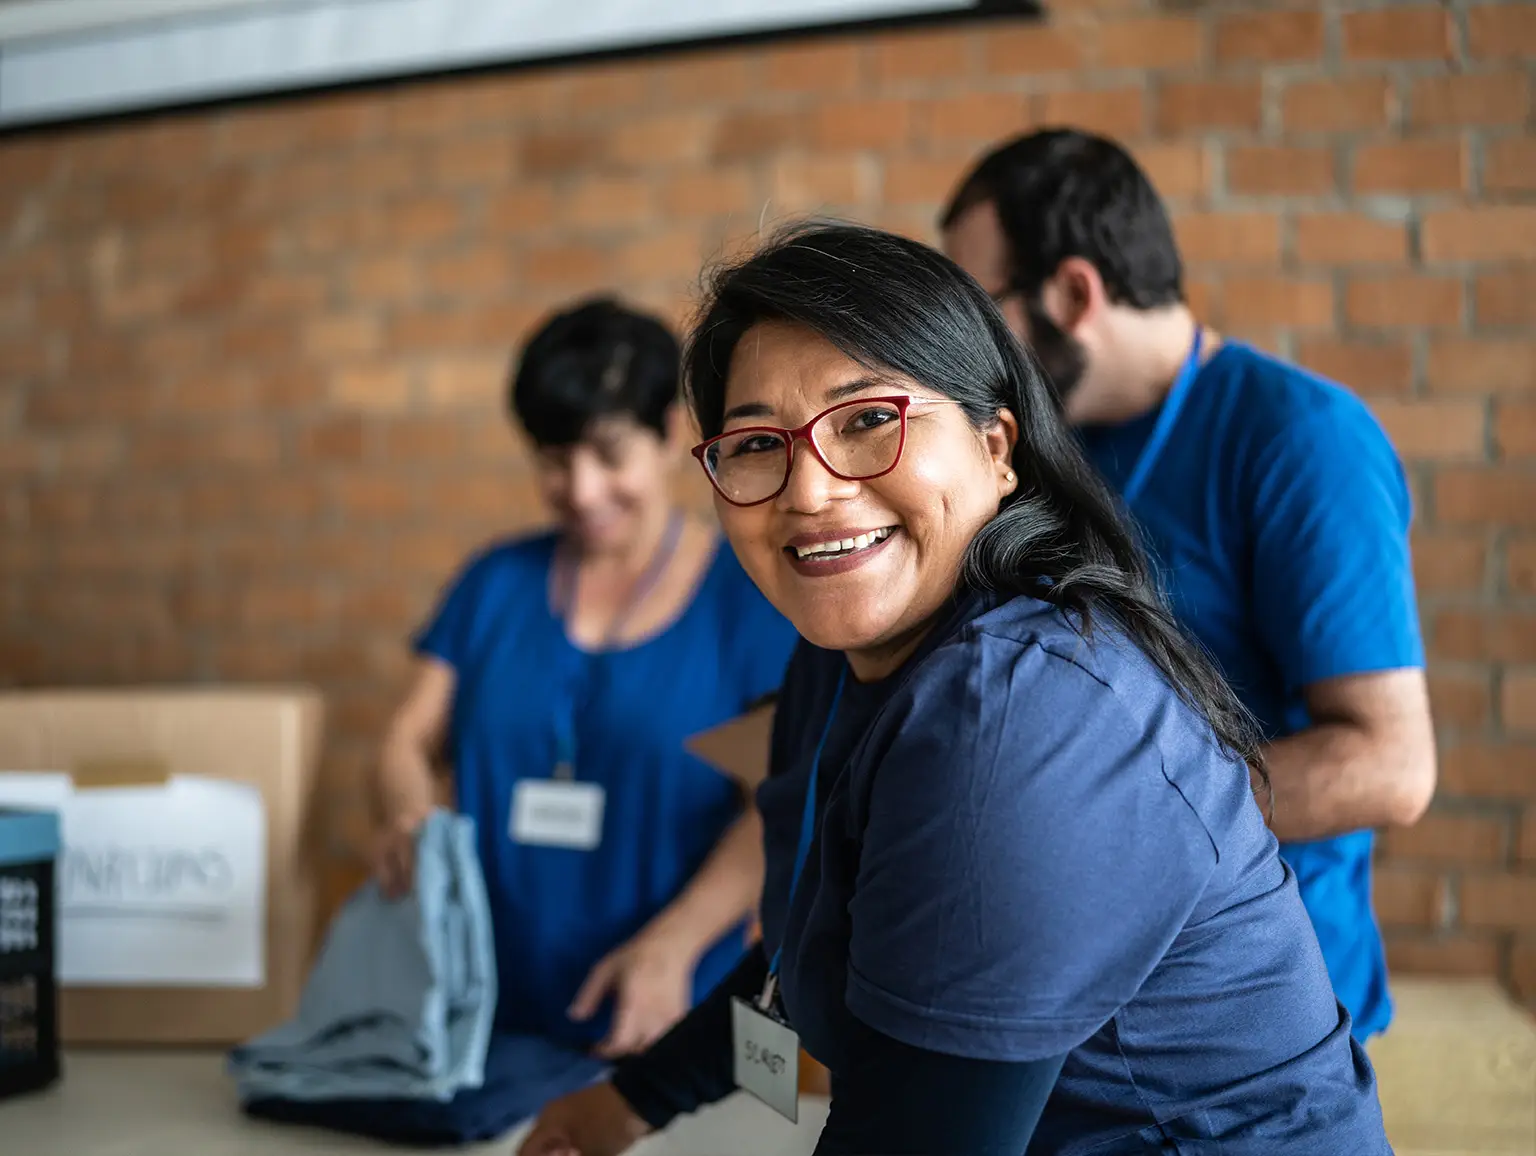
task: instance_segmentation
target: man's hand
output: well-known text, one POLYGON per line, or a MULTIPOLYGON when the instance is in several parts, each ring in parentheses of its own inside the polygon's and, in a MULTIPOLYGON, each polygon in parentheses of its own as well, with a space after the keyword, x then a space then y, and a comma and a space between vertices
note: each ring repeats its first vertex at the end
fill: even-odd
POLYGON ((556 1100, 544 1108, 519 1149, 518 1156, 617 1156, 651 1131, 610 1084, 605 1081, 556 1100))
POLYGON ((610 1034, 596 1049, 597 1055, 611 1059, 643 1050, 672 1027, 689 1010, 697 951, 679 935, 648 928, 598 962, 588 975, 568 1012, 572 1019, 582 1021, 592 1018, 611 991, 615 998, 615 1010, 610 1034))
POLYGON ((426 815, 415 815, 391 821, 376 834, 370 858, 370 867, 382 894, 389 900, 399 899, 410 892, 414 878, 416 837, 426 815))

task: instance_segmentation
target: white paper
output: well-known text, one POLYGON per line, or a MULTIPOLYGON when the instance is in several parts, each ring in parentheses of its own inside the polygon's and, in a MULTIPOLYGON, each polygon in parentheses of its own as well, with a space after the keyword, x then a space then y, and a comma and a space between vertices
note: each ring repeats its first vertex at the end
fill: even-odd
POLYGON ((265 983, 266 820, 260 791, 252 785, 178 775, 159 785, 75 790, 68 774, 0 772, 0 804, 41 806, 59 810, 63 847, 56 871, 59 981, 68 986, 126 986, 258 987, 265 983))

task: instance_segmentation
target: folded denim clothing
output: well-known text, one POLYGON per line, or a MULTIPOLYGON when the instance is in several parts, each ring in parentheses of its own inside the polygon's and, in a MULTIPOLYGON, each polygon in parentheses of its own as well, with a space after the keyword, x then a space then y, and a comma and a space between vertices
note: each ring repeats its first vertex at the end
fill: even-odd
POLYGON ((332 923, 293 1020, 232 1050, 228 1061, 242 1100, 269 1097, 309 1100, 392 1097, 448 1101, 460 1090, 481 1085, 497 995, 490 908, 476 853, 473 820, 438 810, 428 817, 417 838, 414 883, 407 897, 388 901, 371 881, 350 899, 332 923))
POLYGON ((609 1069, 602 1061, 537 1037, 494 1032, 486 1055, 484 1084, 477 1088, 463 1090, 446 1102, 405 1098, 355 1098, 320 1101, 262 1097, 247 1101, 242 1107, 250 1116, 275 1122, 325 1128, 405 1145, 420 1146, 461 1145, 498 1139, 541 1110, 550 1101, 603 1078, 609 1069))

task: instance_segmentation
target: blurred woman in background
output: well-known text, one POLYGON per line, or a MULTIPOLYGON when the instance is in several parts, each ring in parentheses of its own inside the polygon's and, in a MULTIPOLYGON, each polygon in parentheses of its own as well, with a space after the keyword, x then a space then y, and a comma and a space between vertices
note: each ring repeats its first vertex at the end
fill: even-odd
POLYGON ((659 321, 600 298, 553 317, 528 341, 510 387, 511 410, 535 445, 542 492, 559 523, 557 530, 495 544, 469 559, 414 642, 420 665, 384 741, 377 782, 383 827, 374 868, 386 894, 408 889, 414 833, 435 802, 431 765, 440 753, 452 764, 457 808, 474 819, 494 918, 499 994, 496 1026, 615 1057, 645 1047, 736 965, 763 877, 760 823, 735 784, 684 751, 685 739, 730 718, 778 686, 797 634, 754 587, 712 525, 677 508, 670 487, 687 421, 676 403, 679 363, 677 341, 659 321))

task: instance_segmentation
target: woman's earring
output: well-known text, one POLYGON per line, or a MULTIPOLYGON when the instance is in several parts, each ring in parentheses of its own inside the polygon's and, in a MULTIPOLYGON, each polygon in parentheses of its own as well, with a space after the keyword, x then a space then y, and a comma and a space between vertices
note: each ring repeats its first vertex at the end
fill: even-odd
POLYGON ((1005 479, 1010 485, 1016 482, 1016 475, 1014 471, 1010 469, 1005 474, 1005 479))

